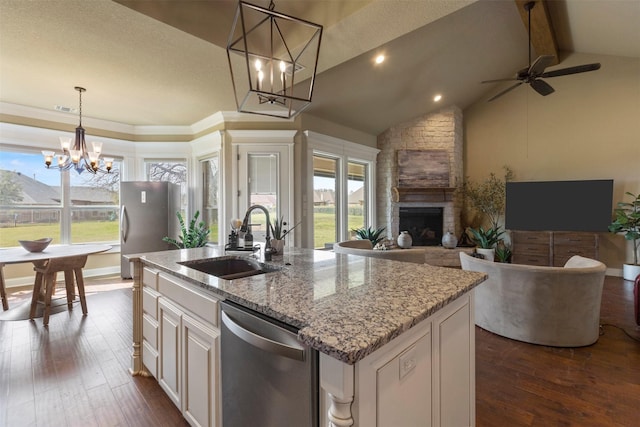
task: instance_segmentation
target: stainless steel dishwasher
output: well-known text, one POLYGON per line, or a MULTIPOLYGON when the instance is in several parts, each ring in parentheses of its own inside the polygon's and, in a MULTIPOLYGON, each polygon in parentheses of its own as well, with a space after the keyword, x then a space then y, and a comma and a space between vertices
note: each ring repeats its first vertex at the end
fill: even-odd
POLYGON ((221 303, 222 309, 221 356, 222 396, 222 406, 223 427, 318 427, 318 352, 298 342, 295 328, 233 303, 226 301, 221 303))

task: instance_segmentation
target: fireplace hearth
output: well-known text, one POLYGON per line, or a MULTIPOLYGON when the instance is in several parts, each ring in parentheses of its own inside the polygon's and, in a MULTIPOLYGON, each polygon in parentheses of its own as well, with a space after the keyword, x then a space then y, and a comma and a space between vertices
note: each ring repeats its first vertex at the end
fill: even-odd
POLYGON ((413 242, 413 246, 440 246, 443 235, 443 207, 399 207, 399 231, 408 231, 412 238, 413 242))

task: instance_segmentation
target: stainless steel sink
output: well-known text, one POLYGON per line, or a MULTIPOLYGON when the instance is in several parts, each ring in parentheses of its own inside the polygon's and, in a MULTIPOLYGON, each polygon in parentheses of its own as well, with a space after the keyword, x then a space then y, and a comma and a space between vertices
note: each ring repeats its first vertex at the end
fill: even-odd
POLYGON ((219 257, 181 262, 178 264, 227 280, 235 279, 272 272, 281 270, 280 268, 262 263, 252 258, 237 256, 225 256, 219 257))

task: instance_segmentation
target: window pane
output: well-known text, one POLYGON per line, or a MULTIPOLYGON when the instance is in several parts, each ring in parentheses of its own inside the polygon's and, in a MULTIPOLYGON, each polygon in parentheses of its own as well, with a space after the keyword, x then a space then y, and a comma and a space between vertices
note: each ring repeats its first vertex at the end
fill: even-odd
POLYGON ((219 229, 218 225, 219 205, 219 157, 216 156, 203 162, 204 176, 204 181, 203 185, 204 193, 204 210, 202 219, 209 226, 210 232, 209 240, 213 243, 218 243, 218 233, 219 229))
POLYGON ((314 233, 314 248, 324 248, 326 244, 330 244, 337 241, 337 217, 335 199, 336 192, 338 163, 337 159, 314 155, 313 160, 314 178, 313 182, 314 190, 314 215, 313 219, 314 233))
MULTIPOLYGON (((278 206, 278 177, 279 171, 278 160, 278 156, 272 153, 264 154, 248 154, 247 158, 248 164, 248 172, 249 194, 248 206, 261 205, 267 209, 271 218, 276 218, 278 206)), ((264 242, 266 235, 266 216, 262 210, 257 209, 251 212, 250 221, 254 242, 264 242)))
POLYGON ((160 161, 147 160, 145 163, 146 172, 148 181, 166 181, 180 185, 181 202, 181 211, 184 216, 187 209, 188 203, 187 172, 187 165, 185 161, 160 161))
POLYGON ((367 180, 367 168, 365 164, 349 162, 348 167, 348 226, 349 234, 354 229, 366 227, 366 213, 368 209, 368 201, 366 189, 367 180))
POLYGON ((55 243, 60 243, 61 181, 60 172, 56 169, 47 170, 41 154, 9 151, 2 150, 0 154, 0 247, 7 247, 18 246, 18 240, 26 240, 52 237, 55 243))
POLYGON ((110 173, 99 172, 94 174, 87 171, 77 174, 74 170, 70 170, 71 226, 71 243, 100 242, 114 242, 119 240, 119 217, 119 198, 120 176, 122 161, 116 160, 110 173))

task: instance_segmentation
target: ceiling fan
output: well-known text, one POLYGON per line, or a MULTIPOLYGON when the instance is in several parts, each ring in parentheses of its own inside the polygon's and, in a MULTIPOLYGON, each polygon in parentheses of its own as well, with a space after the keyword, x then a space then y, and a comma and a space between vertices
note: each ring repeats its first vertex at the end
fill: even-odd
POLYGON ((531 64, 531 9, 535 6, 536 1, 531 1, 524 4, 524 8, 528 13, 528 28, 529 50, 528 58, 529 66, 518 71, 515 77, 482 81, 481 83, 491 83, 505 81, 516 81, 518 82, 490 98, 487 102, 492 101, 512 90, 524 83, 529 84, 535 91, 543 96, 547 96, 555 91, 547 82, 541 79, 598 70, 601 66, 600 62, 569 67, 545 72, 545 69, 554 62, 555 57, 551 55, 544 55, 540 56, 531 64))

